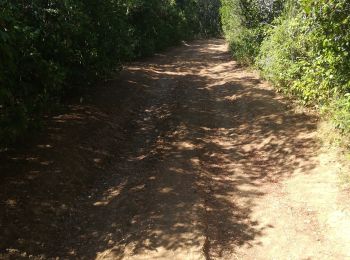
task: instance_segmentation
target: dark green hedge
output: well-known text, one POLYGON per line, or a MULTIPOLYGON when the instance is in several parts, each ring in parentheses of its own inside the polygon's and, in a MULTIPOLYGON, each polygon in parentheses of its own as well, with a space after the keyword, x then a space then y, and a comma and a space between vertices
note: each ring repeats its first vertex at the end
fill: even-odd
POLYGON ((216 6, 216 16, 212 14, 213 10, 212 5, 220 1, 192 0, 187 1, 177 0, 35 0, 28 1, 13 0, 2 0, 0 4, 0 143, 7 143, 12 142, 22 136, 39 122, 43 113, 47 113, 52 104, 58 103, 67 95, 79 90, 87 88, 95 81, 105 77, 119 69, 122 62, 146 55, 150 55, 156 51, 177 43, 184 39, 192 38, 202 34, 214 34, 219 31, 218 12, 219 5, 216 6), (211 26, 207 32, 200 29, 207 24, 211 26))

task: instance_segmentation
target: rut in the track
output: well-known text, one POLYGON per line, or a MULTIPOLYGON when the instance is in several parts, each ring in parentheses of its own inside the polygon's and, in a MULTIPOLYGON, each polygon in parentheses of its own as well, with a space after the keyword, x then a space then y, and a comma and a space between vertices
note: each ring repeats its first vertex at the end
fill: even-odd
POLYGON ((1 218, 0 249, 4 257, 32 256, 33 258, 130 259, 339 259, 347 255, 344 235, 333 232, 339 223, 344 223, 348 215, 343 215, 333 227, 327 224, 328 216, 338 211, 337 200, 330 192, 334 187, 327 184, 333 169, 320 164, 318 142, 315 136, 317 117, 301 112, 297 112, 255 75, 238 66, 230 57, 223 39, 194 42, 126 67, 120 78, 103 87, 83 104, 73 105, 66 114, 55 117, 48 127, 48 134, 22 151, 4 153, 2 170, 15 172, 4 176, 1 185, 1 218), (328 200, 336 206, 330 207, 316 198, 328 200), (314 188, 321 182, 327 183, 318 190, 314 188), (342 242, 337 244, 340 235, 342 242))

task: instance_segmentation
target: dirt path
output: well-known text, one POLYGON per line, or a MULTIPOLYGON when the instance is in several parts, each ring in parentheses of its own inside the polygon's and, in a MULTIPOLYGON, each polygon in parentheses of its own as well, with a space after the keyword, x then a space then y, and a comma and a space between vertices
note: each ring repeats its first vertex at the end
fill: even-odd
POLYGON ((257 77, 241 68, 231 58, 222 39, 194 42, 141 62, 133 63, 124 70, 120 79, 102 86, 82 103, 72 104, 67 112, 53 118, 47 125, 49 132, 19 150, 1 152, 0 215, 0 257, 6 259, 248 259, 350 259, 350 208, 337 185, 336 176, 340 166, 330 152, 322 150, 316 137, 317 117, 301 112, 295 112, 288 103, 257 77))

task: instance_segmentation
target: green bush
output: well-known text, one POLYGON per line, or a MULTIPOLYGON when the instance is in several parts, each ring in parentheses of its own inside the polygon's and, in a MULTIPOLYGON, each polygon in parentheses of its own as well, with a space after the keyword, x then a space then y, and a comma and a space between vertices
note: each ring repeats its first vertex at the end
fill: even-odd
POLYGON ((262 75, 285 93, 293 94, 302 100, 304 104, 315 105, 331 116, 336 126, 344 132, 350 132, 349 119, 350 115, 349 101, 350 83, 350 2, 346 0, 322 0, 318 1, 306 0, 275 1, 272 6, 264 2, 252 0, 222 0, 221 14, 224 33, 229 42, 234 56, 241 62, 258 67, 262 75))
POLYGON ((259 52, 262 41, 263 41, 266 29, 273 20, 282 10, 282 1, 273 1, 269 6, 258 0, 222 0, 221 17, 224 35, 229 43, 231 51, 234 56, 239 62, 244 64, 253 65, 259 52))
POLYGON ((62 98, 73 93, 82 91, 92 85, 95 81, 105 77, 120 69, 123 62, 142 56, 151 55, 156 51, 178 43, 184 39, 188 39, 201 35, 213 34, 219 31, 218 14, 219 6, 211 5, 220 1, 194 0, 187 1, 179 0, 107 0, 103 1, 95 0, 49 0, 15 1, 4 0, 0 4, 0 144, 11 143, 26 133, 39 123, 43 113, 47 113, 52 105, 60 102, 62 98), (210 30, 202 31, 202 24, 210 24, 210 30))
POLYGON ((327 112, 332 115, 332 119, 336 127, 346 134, 350 134, 350 94, 348 93, 343 96, 332 100, 331 104, 326 108, 326 112, 327 112))
POLYGON ((268 31, 267 36, 264 40, 256 63, 265 77, 285 92, 291 93, 299 97, 306 104, 311 104, 315 105, 328 113, 334 121, 336 126, 344 132, 350 132, 350 126, 349 121, 350 113, 349 100, 348 96, 350 91, 350 61, 349 57, 350 47, 350 3, 345 0, 335 0, 309 1, 305 0, 298 2, 294 1, 285 11, 283 15, 275 20, 275 26, 268 31))
POLYGON ((271 26, 266 32, 266 37, 262 43, 256 62, 257 67, 261 70, 261 74, 282 91, 289 93, 297 94, 297 92, 293 92, 293 85, 300 75, 301 61, 300 59, 306 55, 306 44, 303 35, 304 31, 308 28, 303 24, 303 20, 300 15, 296 15, 284 14, 284 15, 276 19, 271 26))

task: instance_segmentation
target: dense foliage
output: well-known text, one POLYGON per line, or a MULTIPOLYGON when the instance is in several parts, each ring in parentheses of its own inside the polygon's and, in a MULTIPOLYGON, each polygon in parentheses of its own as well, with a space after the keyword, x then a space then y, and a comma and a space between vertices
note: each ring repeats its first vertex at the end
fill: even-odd
POLYGON ((257 66, 262 72, 263 76, 275 84, 280 90, 297 96, 306 104, 313 104, 330 114, 337 127, 343 131, 350 132, 350 60, 349 56, 350 50, 350 3, 346 0, 293 0, 281 2, 273 1, 268 5, 265 1, 231 0, 222 0, 223 4, 222 11, 222 20, 225 34, 231 44, 234 55, 243 62, 257 66), (248 11, 244 8, 248 5, 248 11))
POLYGON ((273 1, 268 4, 259 0, 222 0, 221 15, 223 30, 224 34, 230 45, 231 50, 235 57, 238 61, 247 64, 253 64, 259 52, 260 45, 264 38, 264 33, 265 29, 282 10, 282 0, 273 1))
POLYGON ((46 0, 18 1, 3 0, 0 5, 0 141, 12 141, 21 136, 39 122, 38 118, 56 103, 69 93, 86 88, 96 80, 102 78, 118 70, 122 62, 142 56, 149 55, 156 51, 177 43, 184 39, 188 39, 201 35, 207 36, 219 33, 219 18, 218 14, 219 0, 110 0, 46 0))

